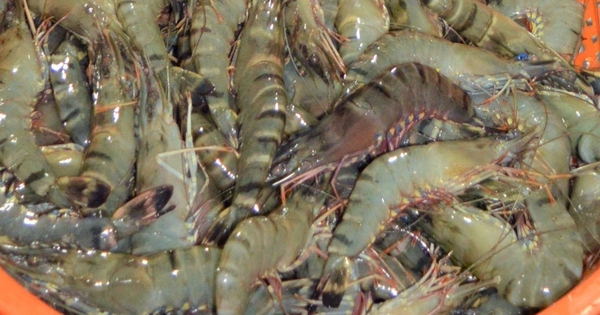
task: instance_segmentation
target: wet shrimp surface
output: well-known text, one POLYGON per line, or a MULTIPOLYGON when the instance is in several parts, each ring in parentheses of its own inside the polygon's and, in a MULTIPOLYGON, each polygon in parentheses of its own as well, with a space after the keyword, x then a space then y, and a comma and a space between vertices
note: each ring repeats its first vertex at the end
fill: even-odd
POLYGON ((551 305, 577 285, 600 250, 600 113, 597 108, 599 80, 592 71, 574 65, 584 23, 584 6, 576 0, 563 0, 559 6, 548 1, 406 0, 67 0, 0 0, 0 265, 27 288, 64 314, 467 314, 474 313, 533 314, 551 305))

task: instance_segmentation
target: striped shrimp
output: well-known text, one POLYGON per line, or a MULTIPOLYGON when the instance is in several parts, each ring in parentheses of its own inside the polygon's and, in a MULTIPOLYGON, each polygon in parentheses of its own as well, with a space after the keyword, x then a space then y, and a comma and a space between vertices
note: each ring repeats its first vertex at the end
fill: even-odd
POLYGON ((242 221, 235 229, 225 244, 222 253, 222 257, 217 269, 216 298, 217 313, 221 315, 230 314, 242 314, 249 299, 248 293, 250 289, 260 278, 275 275, 275 270, 282 271, 290 268, 304 249, 309 240, 312 222, 324 203, 326 196, 317 189, 309 187, 303 187, 294 192, 286 204, 268 216, 257 216, 242 221))
MULTIPOLYGON (((477 46, 493 51, 503 56, 511 58, 523 53, 534 56, 542 60, 556 60, 563 70, 553 76, 554 82, 564 88, 588 95, 593 96, 591 89, 583 77, 576 72, 573 67, 558 54, 531 34, 528 30, 521 26, 511 19, 475 0, 422 0, 428 7, 438 14, 456 31, 477 46)), ((574 9, 579 9, 579 20, 581 24, 583 14, 583 8, 574 2, 574 9)), ((564 11, 556 9, 559 15, 564 11)), ((580 34, 580 29, 576 32, 580 34)))
POLYGON ((567 212, 563 198, 559 198, 556 190, 552 190, 557 201, 553 203, 544 189, 530 188, 522 200, 532 221, 531 225, 519 228, 511 226, 508 222, 491 213, 470 206, 457 204, 449 206, 443 206, 438 210, 428 211, 428 219, 419 221, 419 226, 441 246, 447 250, 451 250, 453 259, 469 269, 476 276, 482 280, 500 276, 500 280, 497 286, 500 294, 513 304, 522 307, 545 307, 558 299, 574 286, 581 278, 583 263, 583 251, 574 221, 567 212))
POLYGON ((0 34, 0 85, 0 138, 0 164, 15 174, 35 195, 38 200, 45 197, 58 206, 70 207, 71 204, 56 185, 56 176, 37 145, 33 133, 29 130, 31 123, 30 115, 34 108, 35 100, 38 94, 43 90, 47 80, 40 54, 25 20, 20 2, 15 11, 15 20, 12 27, 0 34))
POLYGON ((155 222, 157 218, 173 209, 164 207, 172 193, 172 187, 164 186, 143 192, 119 208, 111 218, 90 217, 84 218, 76 216, 49 214, 37 215, 26 207, 18 203, 14 196, 0 195, 0 235, 8 237, 12 243, 23 246, 42 245, 52 246, 57 244, 72 247, 89 249, 110 250, 114 248, 119 240, 138 232, 143 228, 155 222))
POLYGON ((285 123, 285 108, 287 101, 283 79, 283 70, 285 47, 283 22, 281 16, 283 2, 279 0, 257 0, 252 3, 246 24, 240 38, 240 47, 237 53, 234 83, 237 88, 237 102, 240 113, 240 135, 242 140, 238 165, 238 176, 235 187, 232 205, 223 212, 212 226, 206 241, 223 244, 237 222, 260 211, 260 207, 256 201, 269 172, 269 168, 277 147, 281 141, 285 123))
POLYGON ((163 216, 152 225, 118 245, 120 250, 137 254, 147 254, 175 248, 191 246, 195 240, 188 238, 189 227, 186 221, 191 212, 195 197, 211 190, 199 191, 207 179, 202 176, 197 178, 197 162, 193 152, 185 152, 179 126, 173 116, 175 105, 190 99, 198 99, 213 89, 213 85, 197 74, 170 65, 168 53, 157 25, 154 21, 155 15, 161 10, 165 3, 159 0, 152 2, 122 0, 116 5, 117 16, 123 25, 125 32, 135 39, 132 44, 141 52, 141 64, 146 70, 140 77, 140 87, 137 136, 139 145, 136 173, 136 188, 141 191, 152 187, 169 184, 174 186, 173 195, 169 203, 175 210, 163 216), (197 180, 201 181, 199 186, 192 184, 197 180))
POLYGON ((339 7, 335 22, 339 34, 347 40, 341 44, 339 51, 345 65, 348 66, 358 59, 361 54, 366 50, 367 46, 376 41, 379 37, 388 32, 390 23, 389 14, 383 0, 338 0, 339 7))
POLYGON ((288 42, 293 60, 309 72, 314 73, 324 81, 330 83, 341 82, 341 78, 345 73, 345 69, 344 62, 333 43, 331 37, 332 32, 324 26, 324 13, 318 0, 293 0, 288 3, 285 8, 285 20, 286 28, 289 34, 288 42))
POLYGON ((488 164, 501 162, 515 154, 521 152, 535 134, 532 133, 512 140, 504 140, 493 138, 482 138, 466 141, 462 140, 438 142, 401 149, 382 155, 374 160, 361 174, 350 197, 348 205, 344 212, 342 220, 336 227, 328 249, 328 259, 324 269, 323 287, 323 302, 327 305, 336 306, 342 298, 347 281, 347 269, 351 258, 355 257, 364 249, 373 243, 378 232, 380 232, 390 219, 407 206, 432 203, 437 199, 461 192, 489 176, 491 172, 484 169, 488 164), (424 169, 420 165, 428 165, 424 169))
POLYGON ((73 142, 82 146, 87 146, 90 141, 92 104, 92 100, 89 94, 89 87, 83 71, 79 63, 78 53, 80 52, 79 47, 73 42, 75 38, 70 38, 65 40, 50 58, 50 81, 53 87, 54 95, 61 120, 73 142))
POLYGON ((450 42, 434 36, 410 30, 404 30, 389 33, 383 36, 367 49, 357 62, 348 68, 346 79, 347 83, 343 95, 346 96, 359 86, 368 83, 383 70, 397 64, 408 62, 417 62, 436 69, 443 75, 456 84, 460 84, 472 77, 499 74, 505 74, 511 77, 533 78, 549 71, 558 70, 557 65, 550 63, 531 63, 502 58, 492 53, 476 47, 450 42))
POLYGON ((413 121, 431 117, 460 122, 469 122, 473 117, 473 110, 471 101, 467 94, 440 75, 434 69, 415 63, 405 63, 385 70, 369 84, 363 86, 344 100, 332 113, 324 118, 314 127, 293 137, 279 148, 271 173, 274 180, 285 176, 284 181, 316 168, 325 168, 340 162, 348 162, 347 159, 361 156, 372 150, 376 150, 392 136, 413 121))
POLYGON ((2 263, 7 270, 36 280, 45 292, 54 291, 64 302, 67 309, 73 309, 83 313, 140 314, 152 314, 171 311, 192 312, 211 314, 214 307, 214 285, 217 265, 221 256, 221 250, 209 247, 193 246, 144 256, 96 251, 65 250, 45 256, 50 265, 36 267, 26 266, 13 263, 2 263))
POLYGON ((528 1, 518 0, 490 0, 488 6, 498 11, 514 20, 524 20, 527 27, 535 37, 539 38, 543 43, 563 57, 566 61, 571 61, 580 40, 583 22, 583 6, 575 0, 561 1, 557 3, 547 0, 528 1))
POLYGON ((89 145, 86 150, 82 171, 79 177, 64 177, 59 179, 58 184, 70 197, 75 203, 84 208, 98 208, 108 217, 130 197, 133 189, 135 152, 136 148, 130 144, 135 143, 134 128, 134 109, 135 87, 130 83, 135 72, 131 68, 130 50, 121 35, 108 31, 103 43, 95 46, 99 52, 93 65, 94 119, 94 125, 89 145))
POLYGON ((218 129, 225 137, 233 148, 238 148, 238 130, 237 115, 233 108, 234 99, 231 93, 229 70, 230 61, 229 56, 238 26, 246 20, 247 0, 228 1, 220 0, 213 1, 209 0, 200 0, 195 7, 192 16, 190 33, 191 61, 197 72, 210 81, 214 86, 214 90, 205 97, 207 101, 211 116, 218 129))

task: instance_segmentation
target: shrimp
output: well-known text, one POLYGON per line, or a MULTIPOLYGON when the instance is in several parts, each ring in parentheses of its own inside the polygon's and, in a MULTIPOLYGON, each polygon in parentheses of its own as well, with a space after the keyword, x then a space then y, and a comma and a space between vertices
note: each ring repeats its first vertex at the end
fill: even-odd
POLYGON ((235 229, 225 244, 217 270, 216 287, 216 305, 218 314, 242 314, 249 299, 248 294, 249 290, 259 278, 273 274, 274 270, 282 271, 291 267, 305 247, 309 239, 313 219, 320 210, 327 196, 315 188, 309 187, 303 187, 294 192, 286 204, 276 211, 267 216, 252 217, 241 222, 235 229))
POLYGON ((191 63, 198 73, 202 75, 214 85, 214 90, 205 97, 212 117, 218 129, 228 141, 230 146, 236 149, 238 148, 238 132, 237 113, 232 109, 234 100, 229 83, 229 55, 238 27, 246 18, 247 0, 228 1, 220 0, 213 1, 209 0, 201 0, 195 7, 192 16, 190 34, 191 63))
POLYGON ((106 35, 104 44, 99 44, 96 48, 100 51, 94 64, 94 125, 89 146, 87 148, 82 171, 79 177, 64 177, 59 179, 58 184, 78 206, 91 209, 98 208, 108 217, 130 197, 133 189, 135 152, 136 148, 130 144, 135 143, 134 128, 134 106, 136 89, 131 82, 134 71, 128 67, 132 65, 129 48, 120 35, 109 31, 106 35))
MULTIPOLYGON (((563 87, 589 96, 593 96, 592 90, 583 77, 576 72, 572 66, 557 53, 548 47, 525 29, 509 18, 479 2, 472 0, 422 0, 428 7, 438 14, 456 31, 477 46, 511 58, 523 53, 534 56, 542 60, 556 60, 563 70, 555 74, 557 82, 563 87)), ((583 8, 579 5, 573 2, 573 8, 578 9, 574 6, 579 6, 578 11, 582 22, 583 8)), ((581 33, 579 28, 577 34, 581 33)))
POLYGON ((375 43, 368 48, 358 61, 348 68, 346 79, 349 83, 345 86, 342 98, 352 93, 358 86, 368 83, 383 70, 397 64, 408 62, 417 62, 436 69, 445 77, 456 84, 460 84, 474 76, 482 76, 498 74, 505 74, 511 77, 530 79, 550 71, 558 70, 557 65, 553 63, 533 63, 523 62, 502 58, 492 53, 479 48, 451 42, 426 34, 410 30, 402 30, 388 33, 379 38, 375 43))
POLYGON ((92 100, 89 94, 89 87, 84 73, 79 64, 79 59, 77 55, 80 50, 73 41, 75 39, 71 38, 64 41, 50 58, 50 81, 53 87, 54 95, 61 120, 73 142, 85 147, 89 144, 92 120, 91 116, 92 110, 92 100))
POLYGON ((30 32, 19 4, 16 10, 14 25, 0 35, 0 125, 0 164, 7 168, 31 190, 35 193, 36 199, 48 198, 53 203, 59 206, 70 207, 71 203, 56 185, 56 176, 37 145, 34 136, 29 129, 31 122, 30 114, 33 111, 36 97, 44 88, 47 79, 39 51, 30 32))
POLYGON ((376 234, 381 231, 388 221, 404 208, 414 204, 431 203, 445 196, 459 193, 490 176, 491 172, 481 168, 491 163, 499 163, 522 151, 536 133, 531 133, 512 140, 505 140, 494 138, 480 138, 467 141, 463 140, 439 142, 397 150, 377 157, 361 174, 355 186, 343 215, 342 220, 336 227, 331 241, 328 247, 328 259, 324 269, 323 302, 327 305, 336 306, 343 296, 344 288, 347 284, 347 266, 350 260, 375 241, 376 234), (420 164, 429 166, 421 169, 420 164))
POLYGON ((283 80, 284 36, 283 22, 280 15, 283 3, 279 0, 257 0, 252 3, 246 24, 240 38, 240 47, 237 54, 234 82, 238 92, 237 102, 240 113, 240 135, 242 140, 238 165, 238 176, 235 187, 232 205, 220 214, 219 218, 213 224, 207 238, 207 243, 223 244, 237 222, 260 211, 260 206, 255 202, 266 179, 276 150, 281 141, 285 123, 285 108, 287 101, 283 80))
POLYGON ((285 21, 287 31, 290 35, 288 40, 293 60, 309 72, 314 73, 325 82, 341 82, 341 79, 345 72, 344 62, 335 47, 330 36, 332 32, 324 26, 324 13, 318 0, 293 0, 288 3, 285 8, 285 21))
POLYGON ((328 167, 341 161, 347 163, 349 158, 359 157, 373 150, 377 150, 383 141, 390 140, 388 134, 404 128, 409 123, 425 118, 433 117, 460 122, 470 122, 473 116, 473 110, 471 101, 467 94, 440 75, 435 70, 417 63, 405 63, 385 70, 369 84, 363 86, 344 100, 332 113, 321 120, 316 126, 305 131, 290 139, 279 148, 271 170, 271 175, 275 180, 285 176, 284 181, 316 168, 328 167), (411 99, 406 97, 412 95, 411 99))
MULTIPOLYGON (((571 142, 571 152, 586 164, 600 162, 600 148, 597 139, 600 135, 600 115, 591 100, 575 95, 561 91, 541 90, 540 95, 549 107, 560 115, 565 121, 571 142)), ((575 221, 583 241, 588 251, 594 251, 600 247, 600 232, 597 227, 600 218, 596 215, 598 195, 596 187, 600 184, 598 177, 598 171, 594 168, 586 171, 587 167, 583 166, 581 170, 573 172, 574 177, 569 210, 575 221)))
POLYGON ((0 195, 0 234, 9 238, 14 244, 23 246, 40 245, 53 245, 57 244, 88 249, 110 250, 116 247, 118 241, 135 233, 154 222, 162 215, 169 212, 173 208, 164 208, 172 193, 172 187, 164 186, 143 192, 119 208, 111 218, 89 217, 85 218, 66 216, 68 215, 59 216, 52 214, 37 215, 16 201, 14 197, 0 195))
POLYGON ((515 0, 492 0, 487 5, 514 20, 525 20, 525 24, 532 33, 537 38, 568 61, 571 61, 574 53, 579 42, 582 29, 584 8, 580 3, 575 0, 563 1, 556 3, 546 0, 531 1, 515 0))
POLYGON ((373 305, 369 313, 374 315, 383 314, 391 315, 398 314, 406 315, 415 314, 444 314, 449 312, 460 305, 471 295, 478 291, 493 285, 498 282, 497 278, 482 282, 462 284, 467 278, 456 273, 457 272, 444 274, 436 261, 434 261, 420 281, 411 287, 401 292, 397 297, 378 304, 373 305))
MULTIPOLYGON (((574 286, 581 277, 583 264, 583 251, 580 239, 576 229, 575 223, 566 210, 565 204, 559 201, 552 203, 545 190, 534 188, 523 197, 533 224, 532 231, 527 228, 516 232, 510 224, 488 212, 459 204, 443 207, 436 211, 428 211, 428 220, 421 220, 419 224, 424 231, 433 237, 438 244, 447 250, 452 250, 453 258, 464 266, 469 267, 474 275, 481 279, 486 279, 499 276, 498 292, 514 304, 521 307, 546 307, 563 295, 574 286)), ((555 198, 561 199, 558 194, 554 194, 555 198)))
POLYGON ((135 38, 133 44, 141 53, 141 64, 146 70, 140 77, 140 86, 137 136, 139 140, 136 185, 137 189, 142 191, 151 187, 169 184, 174 186, 174 192, 169 204, 176 209, 163 216, 155 223, 119 245, 119 250, 137 254, 147 254, 175 248, 192 246, 196 240, 188 238, 189 227, 186 221, 191 212, 196 194, 213 193, 213 188, 201 191, 192 183, 197 180, 202 181, 201 186, 208 180, 203 174, 197 179, 195 155, 191 151, 186 153, 179 127, 174 118, 175 103, 180 103, 185 99, 199 99, 214 89, 212 84, 199 75, 170 65, 168 54, 157 25, 152 22, 155 15, 163 8, 164 0, 152 3, 141 1, 123 1, 117 4, 117 16, 122 23, 126 33, 135 38))
POLYGON ((348 66, 358 59, 359 57, 367 48, 371 44, 388 31, 390 22, 389 14, 383 0, 338 0, 339 7, 335 22, 337 28, 340 35, 348 40, 342 43, 339 51, 345 65, 348 66))
POLYGON ((85 307, 87 309, 94 309, 96 313, 103 312, 122 314, 153 314, 170 310, 183 312, 187 311, 209 313, 214 309, 214 285, 217 265, 221 256, 221 250, 209 247, 196 246, 144 256, 96 251, 63 250, 52 255, 45 255, 50 264, 45 267, 30 267, 8 263, 3 264, 6 269, 15 273, 34 278, 46 290, 58 290, 58 295, 63 298, 67 308, 85 307))

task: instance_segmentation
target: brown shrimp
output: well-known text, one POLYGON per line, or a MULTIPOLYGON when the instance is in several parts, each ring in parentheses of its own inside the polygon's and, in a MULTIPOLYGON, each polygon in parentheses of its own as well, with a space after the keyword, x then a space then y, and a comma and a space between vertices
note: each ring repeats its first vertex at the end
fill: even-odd
POLYGON ((281 181, 282 176, 286 180, 317 168, 324 168, 340 162, 344 163, 351 162, 350 158, 362 156, 372 150, 379 150, 380 145, 389 141, 390 137, 410 123, 425 118, 432 117, 459 122, 470 122, 473 116, 473 109, 469 96, 433 69, 417 63, 405 63, 385 70, 368 84, 362 87, 341 102, 332 113, 323 118, 315 127, 300 133, 285 143, 279 148, 271 170, 271 178, 281 181))

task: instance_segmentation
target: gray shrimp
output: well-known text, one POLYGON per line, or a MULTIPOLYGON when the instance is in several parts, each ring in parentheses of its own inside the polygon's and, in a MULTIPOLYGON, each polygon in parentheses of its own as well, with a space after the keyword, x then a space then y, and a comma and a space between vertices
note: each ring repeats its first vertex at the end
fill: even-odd
POLYGON ((410 30, 403 30, 388 33, 379 38, 375 43, 368 48, 358 61, 348 68, 346 79, 347 83, 342 96, 347 96, 360 85, 368 83, 383 70, 397 64, 408 62, 417 62, 438 70, 440 74, 459 85, 472 77, 501 74, 505 74, 510 77, 530 79, 548 72, 560 69, 553 63, 530 63, 502 58, 488 51, 475 47, 457 43, 453 43, 438 37, 410 30))
POLYGON ((393 136, 408 124, 421 119, 433 117, 460 122, 470 122, 473 117, 473 107, 468 95, 433 69, 417 63, 404 63, 385 70, 368 84, 363 86, 341 102, 332 113, 323 118, 316 126, 290 139, 279 148, 271 170, 272 179, 285 181, 305 173, 310 170, 317 171, 317 168, 329 167, 337 162, 347 163, 373 150, 380 150, 381 143, 388 144, 393 136))
POLYGON ((488 6, 498 11, 514 20, 526 20, 525 24, 528 25, 532 34, 568 61, 571 61, 579 42, 583 24, 584 6, 576 0, 562 1, 556 3, 550 0, 538 0, 534 1, 530 0, 525 1, 521 0, 493 0, 488 2, 488 6))
POLYGON ((274 275, 275 270, 282 271, 290 268, 302 252, 309 240, 312 222, 324 203, 326 195, 312 187, 303 187, 293 193, 287 203, 268 216, 258 216, 246 219, 237 226, 225 244, 217 270, 216 289, 216 299, 217 313, 221 315, 228 314, 242 314, 249 299, 248 292, 258 279, 270 275, 274 275))
POLYGON ((136 92, 136 88, 131 82, 135 72, 130 68, 132 64, 130 47, 126 44, 125 40, 119 33, 107 32, 103 42, 95 47, 98 51, 97 58, 93 64, 93 91, 95 95, 94 101, 93 126, 90 142, 87 148, 81 174, 77 177, 63 177, 59 179, 58 184, 70 197, 79 206, 90 210, 97 209, 109 216, 131 196, 133 187, 136 147, 131 144, 136 142, 134 132, 134 108, 136 92))
POLYGON ((30 116, 33 111, 36 97, 43 90, 47 80, 41 53, 37 48, 31 33, 25 21, 24 15, 19 8, 15 13, 16 17, 13 26, 0 34, 0 90, 0 125, 0 164, 7 168, 17 176, 29 189, 35 193, 36 199, 47 198, 58 206, 70 207, 71 203, 58 188, 56 184, 56 176, 37 145, 35 137, 29 129, 31 125, 31 120, 30 116))
POLYGON ((336 227, 331 241, 328 247, 328 259, 324 269, 323 301, 326 305, 335 306, 343 296, 344 288, 347 284, 347 267, 351 258, 355 257, 364 249, 373 243, 377 235, 391 218, 408 206, 423 203, 427 204, 450 195, 459 193, 490 176, 490 171, 485 170, 485 166, 507 160, 513 155, 522 151, 536 133, 532 133, 509 141, 495 138, 480 138, 467 141, 463 140, 438 142, 401 149, 379 156, 364 169, 355 186, 343 215, 342 220, 336 227), (424 169, 420 165, 428 165, 424 169))
POLYGON ((283 71, 285 47, 283 22, 281 15, 283 4, 281 0, 257 0, 252 3, 246 24, 239 39, 240 45, 236 56, 234 83, 237 88, 237 102, 240 113, 240 136, 242 140, 238 165, 238 176, 235 187, 232 205, 223 212, 212 226, 211 231, 206 239, 208 243, 223 244, 237 222, 260 211, 260 206, 256 204, 257 198, 266 180, 276 150, 281 141, 285 124, 285 108, 287 101, 283 79, 283 71))
POLYGON ((428 212, 429 220, 421 220, 419 224, 421 228, 446 250, 452 250, 452 257, 462 265, 469 268, 474 275, 481 279, 487 279, 499 276, 500 280, 497 287, 500 294, 513 304, 522 307, 546 307, 562 296, 578 282, 582 274, 583 260, 583 251, 575 223, 568 213, 563 198, 559 198, 555 189, 553 193, 557 201, 553 203, 544 189, 532 188, 523 199, 534 226, 516 229, 507 222, 491 213, 476 208, 458 204, 442 207, 438 210, 428 212))
POLYGON ((233 109, 234 105, 234 99, 231 93, 229 70, 230 61, 229 56, 238 26, 246 20, 247 0, 226 1, 220 0, 213 1, 209 0, 203 0, 198 2, 194 9, 191 19, 190 39, 191 61, 196 71, 203 76, 213 84, 214 90, 206 96, 206 101, 210 110, 211 116, 218 129, 228 141, 230 146, 237 149, 239 144, 237 114, 233 109))
MULTIPOLYGON (((422 0, 429 8, 440 15, 454 30, 477 46, 511 58, 524 53, 542 60, 555 60, 564 70, 552 75, 554 82, 564 88, 588 95, 593 96, 592 89, 582 76, 566 61, 556 52, 532 35, 529 31, 501 13, 475 0, 422 0)), ((581 21, 583 16, 583 6, 573 2, 573 8, 578 9, 581 21)))
MULTIPOLYGON (((571 153, 585 164, 592 164, 600 161, 600 150, 597 139, 600 135, 600 115, 590 99, 562 91, 541 90, 540 95, 549 107, 560 115, 567 125, 568 133, 571 140, 571 153)), ((572 172, 574 176, 569 210, 575 221, 587 251, 594 251, 600 247, 600 232, 597 225, 600 219, 597 214, 598 191, 596 188, 600 183, 598 172, 595 167, 583 166, 572 172)))
POLYGON ((96 251, 63 250, 50 255, 46 254, 46 259, 51 263, 44 267, 34 267, 4 263, 6 269, 15 273, 31 277, 48 291, 58 290, 58 295, 64 299, 67 308, 81 308, 86 311, 93 310, 98 313, 103 312, 114 314, 153 314, 170 310, 177 311, 190 311, 211 314, 214 307, 214 287, 217 265, 221 256, 221 250, 216 248, 196 246, 144 256, 96 251))
POLYGON ((93 106, 86 77, 79 63, 78 53, 81 52, 77 45, 73 42, 74 38, 69 38, 64 41, 50 58, 50 81, 53 87, 54 96, 61 120, 66 130, 73 141, 75 143, 85 147, 89 144, 90 138, 92 120, 91 115, 93 106))
POLYGON ((202 174, 198 174, 196 157, 192 150, 186 151, 179 126, 173 116, 175 106, 205 95, 215 87, 200 75, 170 65, 168 54, 157 25, 153 20, 167 2, 159 0, 153 2, 120 0, 116 8, 117 16, 123 25, 125 32, 135 39, 132 44, 141 52, 141 65, 147 70, 140 76, 137 121, 138 125, 137 136, 139 146, 136 169, 136 188, 141 191, 153 187, 168 184, 175 186, 169 205, 175 207, 174 211, 163 216, 152 225, 119 244, 119 250, 137 254, 148 254, 170 249, 192 246, 196 240, 190 238, 190 228, 186 221, 191 213, 196 195, 212 194, 214 185, 206 184, 207 178, 202 174))
POLYGON ((345 40, 341 45, 339 51, 345 65, 348 66, 358 59, 361 54, 366 50, 368 46, 374 42, 381 36, 389 31, 389 14, 383 0, 339 0, 338 4, 339 6, 335 22, 338 32, 345 40))

